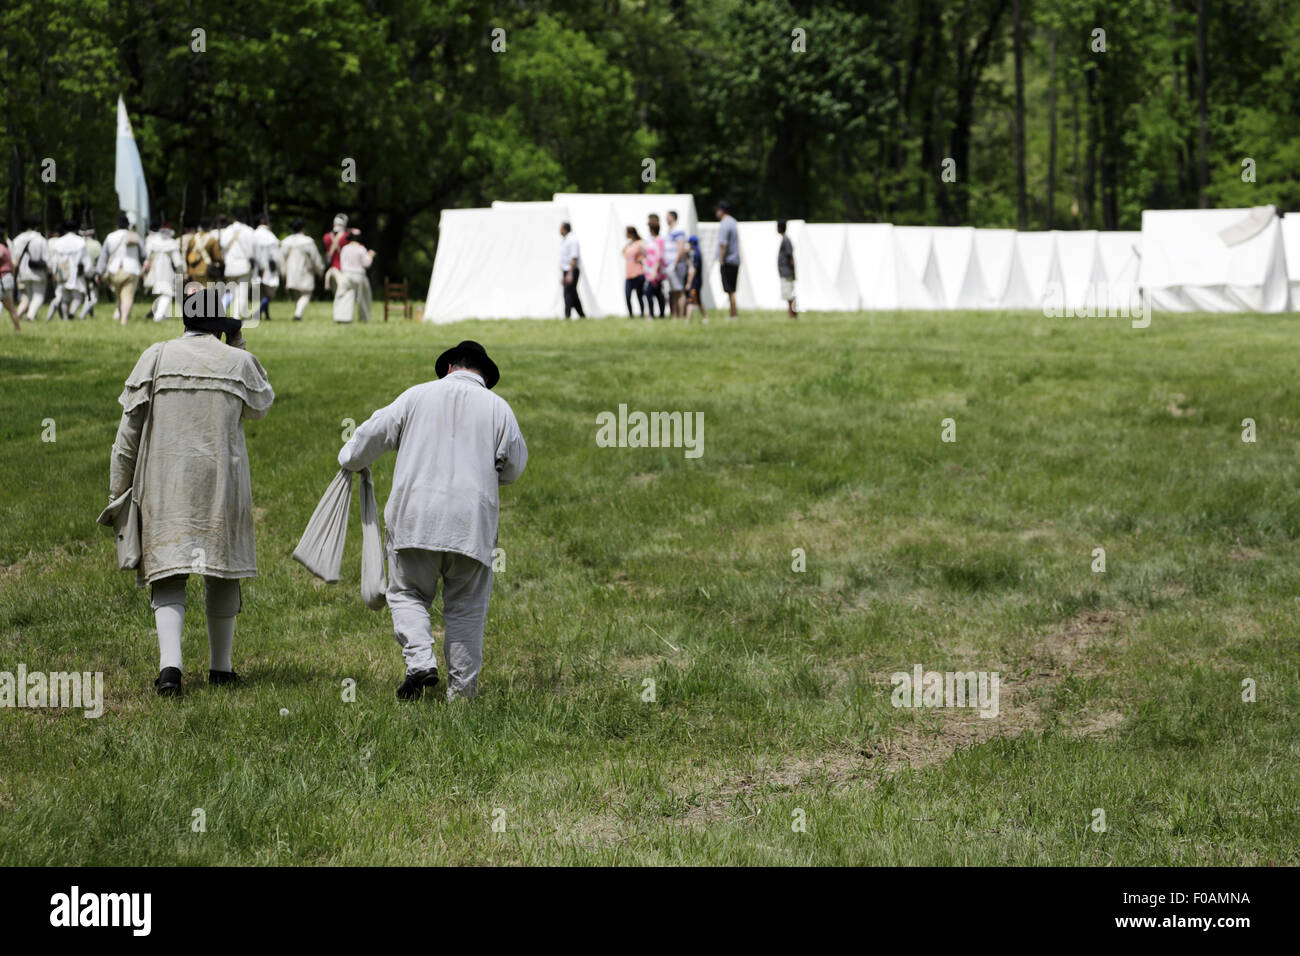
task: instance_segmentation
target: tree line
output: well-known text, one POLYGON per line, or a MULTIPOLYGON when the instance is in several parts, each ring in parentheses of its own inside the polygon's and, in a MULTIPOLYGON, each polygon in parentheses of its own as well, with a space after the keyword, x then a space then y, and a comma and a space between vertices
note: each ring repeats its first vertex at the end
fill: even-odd
POLYGON ((1300 10, 1291 0, 832 0, 276 0, 10 0, 0 12, 0 131, 8 230, 16 234, 23 216, 90 219, 104 232, 117 209, 113 188, 116 97, 126 97, 155 209, 177 224, 236 208, 271 212, 280 231, 298 214, 322 230, 338 210, 366 229, 384 273, 423 282, 436 242, 438 210, 505 199, 542 199, 562 190, 692 192, 703 207, 725 196, 741 217, 1045 228, 1138 228, 1142 209, 1264 204, 1300 211, 1300 10))

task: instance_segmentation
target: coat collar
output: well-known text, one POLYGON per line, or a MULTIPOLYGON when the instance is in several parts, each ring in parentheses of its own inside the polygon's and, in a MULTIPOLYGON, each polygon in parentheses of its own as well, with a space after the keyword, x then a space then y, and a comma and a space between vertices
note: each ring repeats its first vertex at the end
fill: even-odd
POLYGON ((448 373, 445 377, 447 379, 455 378, 472 382, 486 388, 486 384, 484 380, 478 373, 464 369, 458 369, 448 373))

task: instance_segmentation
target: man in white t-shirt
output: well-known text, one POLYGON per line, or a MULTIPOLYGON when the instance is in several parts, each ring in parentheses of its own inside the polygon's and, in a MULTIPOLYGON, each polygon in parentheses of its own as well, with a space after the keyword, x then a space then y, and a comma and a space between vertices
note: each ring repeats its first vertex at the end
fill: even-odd
POLYGON ((564 297, 565 319, 570 318, 570 313, 575 311, 580 319, 586 317, 578 295, 578 283, 581 271, 580 247, 577 238, 572 233, 570 222, 561 222, 560 231, 562 238, 560 260, 561 280, 564 297))

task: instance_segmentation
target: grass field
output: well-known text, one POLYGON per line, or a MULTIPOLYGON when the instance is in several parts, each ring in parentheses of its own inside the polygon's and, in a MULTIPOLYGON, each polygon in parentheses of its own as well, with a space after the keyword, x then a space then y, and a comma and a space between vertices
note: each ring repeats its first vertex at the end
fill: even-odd
MULTIPOLYGON (((267 419, 247 424, 261 577, 246 584, 234 651, 243 689, 208 688, 200 583, 191 580, 183 698, 155 697, 157 650, 147 598, 115 564, 109 536, 92 522, 104 503, 121 383, 148 342, 178 333, 178 324, 112 326, 101 303, 99 320, 1 329, 0 669, 103 671, 106 712, 0 709, 0 863, 9 864, 632 864, 1300 864, 1300 557, 1296 454, 1300 433, 1300 372, 1291 317, 1157 315, 1144 331, 1121 319, 1055 319, 1012 313, 753 315, 705 326, 623 321, 333 325, 321 304, 300 325, 279 319, 247 333, 278 394, 267 419), (488 624, 481 698, 471 703, 394 700, 403 664, 386 615, 361 604, 356 501, 341 583, 323 586, 288 557, 334 471, 342 429, 431 375, 435 354, 465 337, 486 343, 531 449, 527 474, 503 493, 500 544, 505 550, 488 624), (969 709, 892 707, 890 674, 914 669, 1000 672, 1000 715, 986 720, 969 709), (597 413, 628 409, 704 412, 704 452, 595 446, 597 413), (1242 442, 1242 419, 1256 421, 1258 441, 1242 442), (941 441, 943 419, 955 419, 956 442, 941 441), (1105 573, 1093 572, 1094 548, 1105 548, 1105 573), (1256 702, 1242 701, 1244 679, 1256 681, 1256 702)), ((381 506, 393 473, 390 455, 374 469, 381 506)))

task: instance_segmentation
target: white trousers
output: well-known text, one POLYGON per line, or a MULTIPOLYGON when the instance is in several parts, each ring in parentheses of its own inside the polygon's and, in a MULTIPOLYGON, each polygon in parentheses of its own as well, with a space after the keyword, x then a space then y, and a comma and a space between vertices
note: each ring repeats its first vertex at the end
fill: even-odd
POLYGON ((437 667, 429 612, 441 580, 443 593, 444 651, 447 668, 447 696, 469 698, 477 695, 484 631, 493 583, 493 569, 472 558, 457 553, 416 549, 392 550, 388 551, 389 577, 387 599, 393 622, 395 638, 402 647, 408 673, 437 667))
POLYGON ((19 292, 19 309, 23 311, 24 317, 30 320, 36 320, 38 311, 45 300, 46 279, 43 275, 40 279, 20 281, 17 283, 19 292))
POLYGON ((369 322, 372 297, 368 276, 364 273, 340 272, 334 298, 333 313, 334 321, 343 323, 352 322, 354 307, 358 309, 360 322, 369 322))

